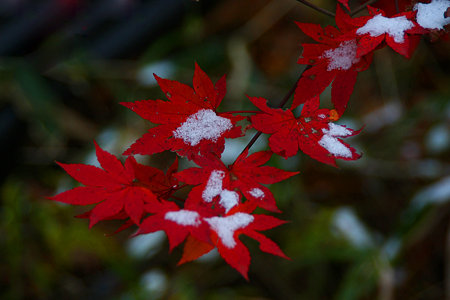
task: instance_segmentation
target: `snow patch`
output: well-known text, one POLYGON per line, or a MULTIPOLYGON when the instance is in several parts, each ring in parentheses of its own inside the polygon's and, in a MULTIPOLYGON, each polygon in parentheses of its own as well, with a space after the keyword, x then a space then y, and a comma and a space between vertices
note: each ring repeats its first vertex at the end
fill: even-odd
POLYGON ((214 199, 213 198, 220 194, 222 190, 222 181, 225 175, 225 172, 220 170, 213 170, 211 173, 206 186, 202 194, 202 197, 205 202, 210 202, 214 199))
POLYGON ((239 204, 239 196, 236 192, 224 189, 220 194, 220 199, 219 204, 221 204, 225 209, 226 214, 230 209, 239 204))
POLYGON ((329 63, 327 69, 328 71, 337 70, 335 69, 342 70, 349 70, 352 66, 360 61, 360 58, 356 57, 357 49, 357 45, 356 40, 351 40, 349 41, 345 41, 340 44, 337 48, 328 50, 324 52, 325 53, 321 56, 329 59, 329 63))
POLYGON ((249 191, 250 195, 257 199, 262 198, 265 194, 261 189, 257 188, 253 188, 253 189, 249 191))
POLYGON ((329 152, 335 156, 339 157, 352 158, 352 151, 348 148, 338 139, 335 137, 343 137, 351 135, 352 131, 343 126, 332 123, 329 123, 329 129, 321 129, 324 134, 318 143, 329 152))
POLYGON ((345 126, 339 125, 333 123, 329 123, 329 130, 323 129, 322 131, 326 134, 333 136, 337 136, 342 137, 348 136, 352 134, 352 131, 351 131, 347 128, 345 126))
POLYGON ((186 143, 195 146, 203 140, 209 140, 215 142, 220 138, 222 134, 233 127, 232 123, 229 119, 218 116, 216 114, 212 109, 203 109, 189 116, 184 123, 173 132, 174 137, 182 139, 186 143))
POLYGON ((185 226, 193 226, 198 227, 201 223, 200 216, 197 212, 188 210, 182 210, 184 209, 177 211, 171 211, 166 213, 164 219, 172 221, 180 225, 185 226))
POLYGON ((447 10, 450 6, 450 1, 446 0, 432 0, 429 4, 423 3, 418 3, 414 6, 414 10, 417 10, 416 20, 419 25, 424 28, 431 29, 444 29, 444 26, 450 24, 450 18, 444 15, 447 10))
POLYGON ((236 230, 243 228, 249 225, 255 219, 252 215, 245 213, 239 213, 241 212, 225 217, 219 217, 205 218, 205 221, 209 223, 212 229, 216 232, 220 239, 223 245, 231 249, 236 246, 236 242, 234 238, 234 234, 236 230))
POLYGON ((404 39, 405 31, 410 29, 414 27, 414 23, 409 20, 404 16, 389 18, 385 17, 380 14, 378 14, 366 22, 364 26, 359 28, 356 32, 359 35, 368 34, 373 37, 379 36, 383 34, 387 34, 394 38, 395 43, 403 43, 404 39))
POLYGON ((227 213, 232 207, 236 206, 239 202, 239 196, 236 192, 225 189, 224 190, 222 186, 223 182, 223 178, 225 177, 225 172, 220 170, 213 170, 211 173, 206 186, 202 193, 202 197, 205 202, 212 202, 213 198, 220 195, 219 204, 223 206, 227 213))

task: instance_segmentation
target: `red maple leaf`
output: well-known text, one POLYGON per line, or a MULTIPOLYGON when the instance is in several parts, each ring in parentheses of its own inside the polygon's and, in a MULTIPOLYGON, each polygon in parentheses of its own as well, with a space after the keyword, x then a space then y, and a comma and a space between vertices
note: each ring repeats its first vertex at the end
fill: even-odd
POLYGON ((221 160, 214 156, 197 157, 193 160, 203 168, 191 168, 181 171, 175 175, 180 181, 193 185, 199 185, 192 189, 186 202, 192 205, 209 207, 214 206, 218 213, 225 213, 241 203, 241 196, 237 191, 241 192, 247 200, 246 205, 251 206, 257 206, 275 212, 279 212, 272 194, 269 189, 261 184, 272 184, 283 180, 299 173, 297 172, 288 172, 269 166, 263 166, 270 158, 272 154, 270 151, 263 151, 254 153, 248 156, 248 150, 245 150, 236 160, 231 166, 225 166, 221 160))
MULTIPOLYGON (((407 10, 411 10, 412 6, 413 6, 413 2, 417 2, 416 0, 412 1, 413 0, 397 0, 399 11, 397 11, 396 5, 394 0, 379 0, 372 4, 373 7, 378 8, 382 10, 386 13, 386 16, 392 16, 401 12, 403 12, 407 10)), ((367 0, 363 0, 364 3, 367 0)))
POLYGON ((170 101, 156 100, 147 100, 124 103, 120 103, 129 108, 145 119, 159 125, 152 128, 125 151, 123 155, 140 154, 152 154, 167 150, 175 151, 182 156, 186 156, 191 159, 193 155, 209 153, 215 153, 220 156, 224 148, 224 139, 242 136, 241 128, 236 126, 236 122, 245 118, 240 116, 234 116, 229 113, 217 113, 217 108, 221 102, 226 92, 225 83, 225 76, 218 80, 215 86, 207 75, 196 64, 193 80, 194 89, 188 86, 178 82, 160 78, 154 75, 160 87, 170 101))
POLYGON ((319 109, 320 102, 318 97, 313 98, 306 102, 302 109, 300 117, 296 118, 293 113, 292 108, 285 110, 271 108, 267 106, 267 100, 263 98, 250 97, 250 99, 263 113, 255 115, 251 117, 252 126, 256 129, 264 133, 271 134, 269 141, 269 145, 272 151, 286 158, 294 155, 300 150, 311 157, 321 162, 336 166, 336 159, 353 160, 360 158, 354 149, 342 141, 341 138, 355 135, 360 132, 331 122, 338 118, 337 114, 334 110, 324 109, 319 109))
POLYGON ((320 44, 302 44, 303 50, 302 55, 297 62, 300 64, 311 65, 312 67, 304 72, 297 85, 296 92, 294 97, 293 106, 296 107, 301 104, 314 97, 319 96, 332 82, 332 102, 339 115, 343 114, 347 106, 348 101, 353 91, 353 89, 358 73, 368 68, 372 60, 372 54, 361 57, 357 55, 357 42, 356 38, 346 40, 341 37, 347 32, 355 28, 347 21, 352 19, 338 5, 336 12, 336 23, 339 29, 332 26, 328 26, 324 28, 316 24, 301 23, 297 22, 297 24, 303 32, 320 44))
POLYGON ((420 27, 415 21, 416 12, 408 11, 388 17, 386 17, 385 11, 368 6, 370 16, 364 16, 352 19, 348 19, 347 22, 356 28, 350 32, 346 33, 346 38, 358 38, 357 57, 361 57, 370 53, 376 49, 382 47, 386 44, 395 51, 409 59, 420 41, 421 35, 428 32, 420 27))
POLYGON ((132 160, 133 165, 134 175, 137 181, 143 186, 151 190, 158 198, 167 199, 179 188, 178 181, 173 175, 177 172, 178 168, 178 158, 176 158, 173 164, 167 170, 166 174, 161 170, 150 166, 144 165, 138 163, 134 160, 132 160))
POLYGON ((152 213, 152 215, 145 218, 136 234, 143 234, 155 232, 161 230, 165 231, 169 241, 170 251, 184 241, 189 235, 203 242, 211 243, 209 225, 202 219, 206 216, 211 216, 206 211, 190 206, 185 206, 182 210, 175 203, 162 200, 161 202, 154 202, 146 205, 145 208, 147 212, 152 213))
POLYGON ((286 222, 267 215, 251 215, 253 209, 243 205, 234 207, 228 214, 221 216, 211 214, 212 211, 208 211, 189 206, 181 209, 173 202, 161 201, 146 205, 146 210, 154 214, 144 219, 136 235, 155 232, 161 230, 165 231, 169 241, 170 251, 181 243, 186 240, 182 257, 179 264, 194 260, 217 247, 220 254, 229 265, 237 270, 248 280, 247 274, 250 262, 250 255, 247 249, 238 238, 239 234, 244 234, 260 242, 260 249, 265 252, 282 257, 288 258, 274 242, 263 235, 258 231, 269 230, 286 222))
POLYGON ((128 157, 124 165, 113 155, 103 150, 95 143, 97 158, 102 168, 99 168, 91 165, 77 164, 68 164, 58 163, 68 174, 76 180, 84 185, 61 193, 49 198, 53 200, 74 205, 86 205, 97 204, 94 208, 80 217, 88 217, 90 221, 89 227, 91 227, 100 221, 112 219, 123 219, 129 217, 135 224, 139 224, 144 212, 144 205, 158 200, 151 190, 140 185, 135 182, 136 178, 134 172, 134 166, 138 164, 133 157, 128 157))
POLYGON ((240 207, 236 207, 224 216, 217 216, 204 219, 210 225, 211 233, 211 239, 217 248, 219 253, 229 265, 242 274, 242 276, 248 280, 248 271, 250 263, 250 255, 248 250, 239 239, 239 235, 244 234, 254 239, 259 242, 261 251, 289 259, 282 251, 277 244, 259 232, 273 228, 285 223, 285 221, 280 220, 271 216, 251 214, 249 211, 240 207))

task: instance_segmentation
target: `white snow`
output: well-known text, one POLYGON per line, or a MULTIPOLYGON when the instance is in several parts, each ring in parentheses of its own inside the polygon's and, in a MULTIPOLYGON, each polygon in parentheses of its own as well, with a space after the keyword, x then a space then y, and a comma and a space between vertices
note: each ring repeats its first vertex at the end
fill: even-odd
POLYGON ((223 206, 227 213, 232 207, 236 206, 239 202, 239 196, 236 192, 225 189, 222 188, 223 179, 225 176, 225 172, 220 170, 213 170, 211 173, 206 186, 202 193, 202 197, 204 201, 208 203, 212 201, 214 197, 220 195, 219 204, 223 206))
POLYGON ((404 16, 389 18, 385 17, 379 14, 368 20, 364 26, 359 28, 356 32, 359 35, 361 35, 369 33, 371 37, 376 37, 386 33, 392 37, 396 43, 403 43, 404 39, 405 31, 410 29, 414 27, 414 23, 409 20, 404 16))
POLYGON ((223 245, 231 249, 236 246, 236 242, 234 238, 234 234, 236 230, 243 228, 249 225, 255 219, 252 215, 245 213, 241 213, 239 212, 232 215, 224 217, 219 217, 205 218, 205 221, 209 223, 212 229, 216 232, 220 239, 223 245))
POLYGON ((213 198, 220 194, 222 190, 222 181, 225 175, 225 172, 220 170, 213 170, 211 173, 206 186, 202 194, 202 197, 205 202, 210 202, 214 199, 213 198))
POLYGON ((417 10, 417 14, 416 18, 417 22, 421 27, 429 29, 444 29, 444 26, 450 24, 450 17, 445 18, 444 14, 450 6, 450 1, 446 0, 432 0, 429 4, 423 3, 417 3, 414 8, 414 10, 417 10))
POLYGON ((239 204, 239 196, 236 192, 224 189, 220 194, 220 199, 219 204, 221 204, 225 209, 226 214, 230 209, 239 204))
POLYGON ((352 157, 352 151, 348 148, 339 140, 335 137, 344 137, 352 134, 352 132, 343 126, 332 123, 329 123, 329 129, 321 129, 324 134, 318 143, 329 152, 335 156, 350 158, 352 157))
POLYGON ((250 195, 257 199, 262 198, 265 194, 261 189, 257 188, 253 188, 253 189, 249 191, 250 195))
POLYGON ((347 70, 353 66, 351 65, 358 63, 361 59, 358 57, 356 57, 357 49, 357 45, 356 40, 348 40, 350 41, 345 41, 340 44, 337 48, 325 51, 322 57, 328 58, 329 62, 327 68, 328 71, 339 69, 337 70, 347 70))
POLYGON ((197 212, 188 210, 180 209, 182 210, 176 211, 171 211, 166 213, 164 219, 172 221, 180 225, 185 226, 193 226, 198 227, 201 223, 200 215, 197 212))
POLYGON ((335 136, 343 137, 351 135, 353 133, 349 129, 343 126, 332 123, 329 123, 329 130, 323 129, 322 131, 327 134, 333 136, 337 137, 335 136))
POLYGON ((197 145, 201 140, 209 140, 214 142, 225 132, 233 127, 232 123, 229 119, 218 116, 216 114, 212 109, 203 109, 188 117, 184 123, 173 132, 174 137, 182 139, 184 142, 193 146, 197 145))

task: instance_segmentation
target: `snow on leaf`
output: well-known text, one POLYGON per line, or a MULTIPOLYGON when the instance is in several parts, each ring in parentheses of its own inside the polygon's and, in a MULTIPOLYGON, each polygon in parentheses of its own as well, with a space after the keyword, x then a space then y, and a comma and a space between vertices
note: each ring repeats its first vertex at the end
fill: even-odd
POLYGON ((218 235, 223 245, 230 249, 236 247, 236 241, 234 237, 235 231, 239 229, 243 228, 250 224, 255 219, 252 215, 245 213, 236 213, 232 215, 224 217, 219 217, 205 218, 205 221, 209 223, 211 227, 218 235))
POLYGON ((268 166, 263 166, 270 158, 273 153, 268 151, 256 152, 248 157, 248 151, 244 151, 236 160, 233 164, 227 167, 223 163, 220 159, 215 156, 197 157, 194 161, 203 168, 190 168, 179 172, 175 175, 180 181, 195 185, 198 185, 192 189, 186 201, 190 205, 203 205, 208 204, 210 207, 218 204, 214 209, 223 208, 226 213, 241 203, 239 191, 245 196, 247 200, 255 205, 275 212, 279 212, 272 194, 269 189, 260 184, 270 184, 278 182, 288 178, 299 172, 289 172, 268 166))
POLYGON ((202 140, 208 140, 214 142, 225 132, 233 127, 233 123, 229 119, 217 116, 215 112, 210 109, 203 109, 188 117, 184 123, 173 132, 173 137, 182 139, 186 144, 190 144, 192 146, 196 146, 202 140))
POLYGON ((318 143, 323 147, 329 152, 336 157, 347 158, 351 159, 353 155, 351 148, 341 142, 337 137, 344 137, 353 135, 353 131, 352 131, 347 128, 343 126, 332 123, 329 123, 329 129, 323 128, 322 131, 324 134, 318 143))
POLYGON ((349 70, 352 66, 360 61, 360 57, 356 57, 356 53, 357 47, 356 40, 348 40, 350 41, 345 41, 340 44, 337 48, 326 50, 322 56, 323 57, 329 59, 329 62, 327 68, 328 71, 337 70, 349 70))
POLYGON ((239 204, 239 194, 233 191, 227 190, 226 189, 221 191, 220 196, 219 204, 223 206, 225 210, 225 214, 226 213, 231 209, 237 205, 239 204))
POLYGON ((354 133, 347 128, 343 126, 332 123, 329 123, 329 129, 322 129, 322 130, 324 133, 325 134, 336 137, 336 136, 343 137, 351 135, 354 133))
POLYGON ((225 172, 220 170, 213 170, 211 173, 207 183, 203 191, 202 196, 203 200, 206 202, 212 202, 213 198, 219 195, 222 191, 222 181, 225 176, 225 172))
POLYGON ((445 13, 450 6, 450 1, 446 0, 433 0, 429 3, 418 3, 413 7, 417 12, 416 19, 418 24, 422 27, 428 29, 438 29, 442 30, 446 25, 450 24, 450 17, 446 17, 445 13))
POLYGON ((360 35, 368 34, 373 37, 377 37, 384 34, 388 34, 393 38, 396 43, 404 43, 405 30, 406 31, 414 27, 414 23, 406 18, 405 16, 401 16, 389 18, 382 16, 384 15, 379 14, 368 20, 364 26, 359 28, 356 32, 359 36, 360 35))
POLYGON ((197 212, 188 210, 180 210, 178 211, 170 211, 165 214, 164 219, 169 220, 175 222, 180 225, 187 226, 199 226, 201 223, 200 216, 197 212))
POLYGON ((223 217, 217 217, 205 218, 205 221, 209 224, 212 231, 211 241, 216 245, 219 253, 229 265, 237 270, 247 279, 247 274, 250 262, 250 256, 247 249, 239 239, 240 234, 246 235, 256 240, 260 243, 260 249, 265 252, 285 258, 289 258, 281 251, 277 244, 257 231, 267 230, 278 226, 286 222, 270 216, 263 215, 251 214, 252 209, 248 209, 243 205, 241 205, 223 217))
POLYGON ((160 230, 164 230, 169 240, 170 251, 185 240, 190 235, 203 242, 210 243, 209 232, 209 226, 203 221, 203 217, 200 211, 196 211, 190 208, 188 209, 181 209, 173 202, 169 202, 163 200, 163 201, 146 205, 145 210, 153 214, 143 220, 136 234, 143 234, 155 232, 160 230))
POLYGON ((237 121, 245 118, 241 116, 234 116, 228 113, 217 113, 216 110, 225 93, 225 81, 223 76, 214 86, 209 78, 196 63, 193 82, 194 89, 178 82, 160 78, 155 76, 160 87, 166 95, 169 101, 157 100, 146 100, 127 103, 122 104, 151 122, 159 125, 152 128, 125 151, 124 155, 138 154, 147 155, 168 150, 175 151, 181 156, 187 156, 190 160, 195 155, 204 155, 212 152, 219 156, 224 151, 224 138, 234 138, 242 136, 241 128, 235 125, 237 121))
POLYGON ((333 81, 332 90, 332 101, 339 114, 342 115, 346 107, 353 90, 357 73, 363 71, 369 67, 372 59, 372 54, 369 50, 365 56, 359 55, 357 37, 355 31, 362 22, 358 18, 356 21, 344 12, 338 4, 336 12, 336 22, 340 29, 328 26, 323 29, 318 25, 302 23, 296 23, 304 33, 314 38, 320 44, 302 44, 303 50, 302 55, 296 63, 310 65, 309 69, 304 71, 297 84, 292 107, 296 107, 304 103, 310 99, 319 96, 333 81), (347 81, 349 77, 354 80, 347 81))
POLYGON ((202 193, 202 197, 204 201, 208 203, 212 202, 215 197, 218 196, 220 197, 219 203, 225 210, 226 214, 230 209, 239 204, 240 199, 239 194, 231 190, 223 189, 223 180, 226 175, 225 171, 219 170, 213 170, 210 175, 206 185, 202 193))
POLYGON ((261 189, 257 188, 253 188, 253 189, 249 191, 250 195, 254 197, 255 198, 262 198, 264 196, 264 192, 261 189))
POLYGON ((351 158, 352 154, 350 150, 346 147, 336 138, 330 135, 324 134, 318 143, 334 156, 338 157, 342 157, 351 158))
MULTIPOLYGON (((254 128, 265 133, 272 134, 269 139, 269 147, 276 153, 286 158, 294 155, 300 150, 311 157, 321 162, 335 166, 336 164, 335 159, 355 160, 360 157, 353 148, 340 141, 337 137, 346 137, 359 133, 347 128, 330 122, 336 120, 333 115, 333 110, 323 109, 319 109, 319 98, 317 97, 306 102, 298 118, 295 117, 291 109, 285 111, 267 108, 264 109, 264 113, 257 114, 251 117, 251 121, 254 128), (275 123, 278 130, 274 131, 271 125, 275 123)), ((261 107, 260 99, 251 98, 252 102, 258 102, 258 106, 261 107)))

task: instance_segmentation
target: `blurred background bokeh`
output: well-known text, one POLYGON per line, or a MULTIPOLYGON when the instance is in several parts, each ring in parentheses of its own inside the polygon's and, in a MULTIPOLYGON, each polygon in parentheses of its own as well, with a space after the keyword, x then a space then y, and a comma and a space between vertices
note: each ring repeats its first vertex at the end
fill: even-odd
MULTIPOLYGON (((388 49, 377 51, 370 69, 360 74, 347 111, 341 122, 364 130, 349 142, 364 155, 359 161, 339 164, 339 169, 323 165, 302 154, 290 159, 274 158, 270 164, 288 170, 300 170, 301 174, 271 187, 283 213, 277 216, 291 222, 266 233, 293 259, 289 261, 260 252, 257 243, 244 237, 252 256, 248 282, 214 253, 180 267, 176 266, 182 250, 168 254, 168 243, 162 232, 130 239, 132 228, 111 237, 104 234, 114 232, 119 224, 104 222, 89 231, 87 221, 72 217, 87 210, 50 201, 45 198, 77 185, 54 161, 95 164, 93 140, 118 156, 150 126, 118 102, 163 98, 151 74, 191 84, 195 61, 215 80, 226 73, 228 92, 221 110, 253 110, 245 95, 262 96, 276 104, 292 86, 304 66, 295 64, 304 42, 313 42, 297 28, 294 21, 334 25, 333 20, 293 0, 91 0, 0 0, 0 151, 3 158, 0 171, 0 299, 373 299, 444 299, 450 297, 450 148, 450 42, 424 38, 411 60, 407 60, 388 49)), ((225 158, 231 159, 242 149, 253 132, 249 131, 248 136, 228 143, 225 158)), ((165 168, 174 155, 158 154, 147 160, 150 165, 165 168)), ((335 1, 321 0, 313 3, 334 11, 335 1)), ((330 103, 328 89, 322 97, 324 108, 330 103)), ((265 149, 267 143, 262 138, 253 150, 265 149)))

